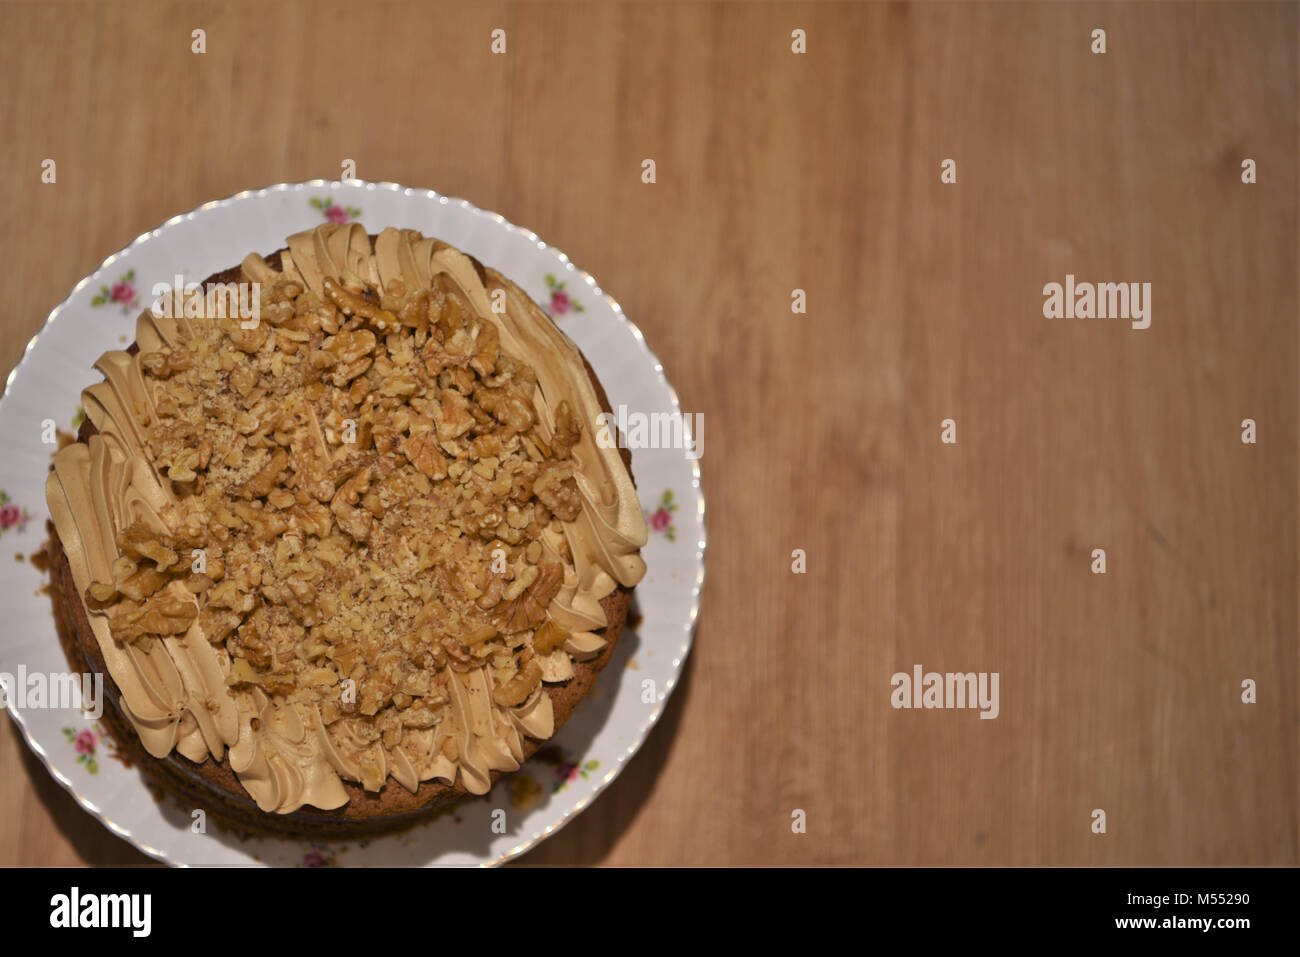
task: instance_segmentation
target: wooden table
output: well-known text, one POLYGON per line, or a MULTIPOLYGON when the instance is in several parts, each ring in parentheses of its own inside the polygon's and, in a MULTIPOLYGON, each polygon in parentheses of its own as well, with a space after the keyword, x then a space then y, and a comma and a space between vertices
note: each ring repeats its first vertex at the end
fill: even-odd
MULTIPOLYGON (((1297 6, 1293 4, 486 4, 436 11, 427 4, 13 3, 2 6, 4 262, 9 266, 0 347, 5 368, 75 282, 132 237, 201 202, 277 181, 338 177, 347 157, 363 178, 437 187, 534 229, 599 278, 643 329, 689 410, 704 413, 709 572, 693 656, 663 719, 623 776, 578 820, 523 860, 535 864, 1296 864, 1300 855, 1297 622, 1297 6), (891 707, 891 674, 927 670, 1000 674, 1000 715, 891 707), (1044 285, 1077 280, 1151 282, 1151 327, 1141 331, 1122 319, 1044 318, 1044 285), (57 184, 40 184, 42 159, 57 160, 57 184), (494 27, 507 30, 507 54, 489 52, 494 27), (807 315, 791 314, 793 289, 806 290, 807 315), (791 550, 806 550, 807 573, 791 573, 791 550), (206 30, 206 54, 191 53, 192 29, 206 30), (807 54, 791 53, 793 29, 806 30, 807 54), (1106 549, 1107 574, 1092 574, 1094 548, 1106 549), (957 444, 941 442, 941 420, 955 420, 957 444), (1093 29, 1106 30, 1107 52, 1091 53, 1093 29), (1240 701, 1246 678, 1257 681, 1257 704, 1240 701), (1244 418, 1256 420, 1257 443, 1241 442, 1244 418), (1107 833, 1092 833, 1093 809, 1106 810, 1107 833), (941 182, 943 160, 956 160, 957 183, 941 182), (657 183, 642 183, 643 159, 655 159, 657 183), (1241 182, 1245 158, 1256 161, 1257 184, 1241 182)), ((8 727, 0 736, 0 864, 146 863, 72 804, 8 727)))

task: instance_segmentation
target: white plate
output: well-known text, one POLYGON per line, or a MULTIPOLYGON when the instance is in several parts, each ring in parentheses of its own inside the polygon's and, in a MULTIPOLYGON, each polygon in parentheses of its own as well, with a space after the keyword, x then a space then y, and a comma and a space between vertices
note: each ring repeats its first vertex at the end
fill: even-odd
MULTIPOLYGON (((635 592, 642 621, 624 631, 614 657, 574 716, 540 754, 496 786, 489 796, 403 834, 361 842, 324 845, 273 839, 237 839, 210 826, 208 835, 191 833, 189 812, 172 799, 155 803, 138 774, 111 758, 95 724, 77 711, 7 707, 32 749, 83 807, 148 855, 176 865, 494 865, 522 853, 567 823, 619 774, 660 716, 688 655, 703 581, 704 507, 698 464, 675 449, 633 449, 633 469, 652 533, 643 554, 649 570, 635 592), (493 809, 505 809, 505 834, 493 831, 493 809)), ((0 547, 26 556, 42 547, 47 512, 42 491, 54 446, 42 442, 43 422, 74 433, 82 389, 100 379, 91 366, 101 353, 133 340, 135 317, 152 302, 151 288, 180 275, 193 282, 240 262, 249 251, 268 253, 283 246, 285 237, 329 218, 354 218, 376 233, 385 226, 410 227, 453 244, 514 280, 549 311, 588 357, 613 405, 644 412, 679 411, 678 399, 642 335, 594 279, 532 233, 463 201, 390 183, 310 181, 244 192, 175 217, 110 257, 54 310, 9 377, 0 407, 0 547)), ((66 673, 41 575, 29 562, 0 561, 0 586, 5 622, 0 643, 0 673, 66 673)))

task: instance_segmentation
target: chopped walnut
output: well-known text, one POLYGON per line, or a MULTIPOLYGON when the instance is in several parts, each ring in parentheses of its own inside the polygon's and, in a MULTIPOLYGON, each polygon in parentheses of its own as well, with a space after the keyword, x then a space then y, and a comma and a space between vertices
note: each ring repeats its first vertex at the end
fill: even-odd
POLYGON ((356 540, 363 541, 368 539, 373 517, 358 506, 361 496, 370 488, 371 474, 369 468, 363 468, 348 480, 337 492, 331 502, 331 509, 338 521, 341 528, 356 540))
POLYGON ((246 482, 232 490, 233 494, 239 497, 253 499, 266 497, 276 486, 278 477, 289 464, 289 455, 284 449, 277 449, 266 464, 259 472, 246 482))
POLYGON ((563 521, 573 521, 581 511, 582 504, 580 495, 570 469, 562 467, 552 467, 542 472, 533 486, 533 492, 542 503, 563 521))
POLYGON ((492 621, 504 633, 509 634, 537 627, 545 618, 547 608, 563 583, 563 567, 555 562, 539 566, 529 566, 537 571, 534 583, 515 597, 502 602, 493 612, 492 621))
MULTIPOLYGON (((391 282, 383 291, 347 273, 325 281, 323 297, 284 276, 262 284, 262 323, 247 331, 235 320, 187 324, 178 343, 138 358, 155 412, 145 442, 155 471, 172 482, 177 502, 161 523, 137 521, 119 532, 111 580, 90 583, 85 600, 121 641, 142 643, 187 631, 195 622, 229 665, 229 687, 316 707, 331 734, 349 742, 365 788, 382 787, 383 750, 399 746, 408 734, 429 734, 446 716, 453 673, 490 668, 496 707, 518 708, 542 686, 542 658, 562 648, 569 635, 547 617, 566 570, 541 540, 547 527, 576 519, 583 508, 572 457, 582 426, 566 402, 539 416, 536 371, 502 349, 498 324, 473 310, 470 299, 446 273, 421 290, 391 282)), ((561 540, 560 560, 572 561, 561 540)))
POLYGON ((562 646, 571 635, 549 619, 537 630, 533 637, 533 647, 536 654, 544 656, 551 654, 554 650, 562 646))
POLYGON ((513 707, 523 703, 541 683, 542 676, 540 667, 535 660, 530 659, 513 679, 506 684, 493 690, 493 699, 502 706, 513 707))
POLYGON ((168 589, 156 593, 141 603, 125 599, 107 608, 110 630, 116 640, 126 643, 134 642, 146 637, 182 634, 186 632, 198 614, 198 607, 190 597, 168 589))
POLYGON ((580 438, 580 428, 578 420, 565 400, 561 400, 555 415, 555 429, 551 444, 553 454, 560 458, 567 457, 580 438))
POLYGON ((446 460, 439 450, 434 433, 426 430, 411 435, 401 446, 402 453, 421 473, 434 480, 443 479, 447 474, 447 465, 446 460))

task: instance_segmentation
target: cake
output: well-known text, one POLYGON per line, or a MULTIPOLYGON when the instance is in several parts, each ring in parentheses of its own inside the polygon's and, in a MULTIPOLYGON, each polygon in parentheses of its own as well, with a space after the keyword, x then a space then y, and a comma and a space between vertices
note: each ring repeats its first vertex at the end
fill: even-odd
POLYGON ((46 490, 54 529, 50 554, 59 634, 74 669, 105 674, 104 721, 155 786, 243 830, 317 837, 359 836, 403 827, 490 789, 499 776, 512 773, 565 722, 610 658, 644 567, 645 524, 625 451, 605 433, 609 400, 581 352, 515 283, 451 246, 412 231, 330 223, 287 238, 286 249, 257 255, 140 315, 131 348, 105 353, 94 366, 105 378, 82 393, 86 419, 77 440, 56 454, 46 490))

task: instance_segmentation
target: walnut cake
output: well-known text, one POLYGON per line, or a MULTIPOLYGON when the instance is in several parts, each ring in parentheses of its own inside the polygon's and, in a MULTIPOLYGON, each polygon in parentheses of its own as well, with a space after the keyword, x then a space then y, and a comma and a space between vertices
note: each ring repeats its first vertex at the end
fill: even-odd
POLYGON ((154 784, 245 829, 304 835, 356 836, 406 825, 470 796, 485 794, 500 775, 512 773, 564 722, 612 654, 640 577, 646 529, 626 453, 598 434, 609 401, 580 351, 518 286, 455 248, 414 231, 329 223, 288 238, 286 248, 209 278, 204 287, 256 283, 257 320, 202 309, 140 315, 132 347, 106 353, 95 363, 104 380, 82 393, 87 419, 77 440, 57 453, 47 486, 57 618, 72 665, 106 673, 105 721, 154 784))

